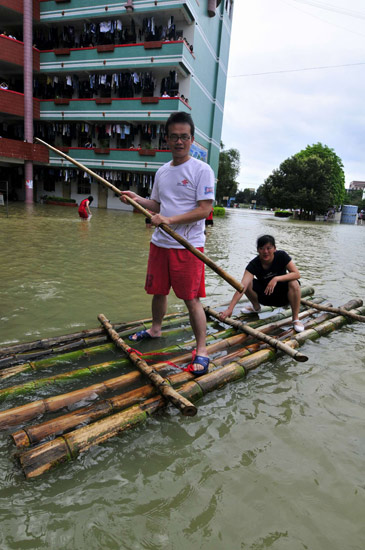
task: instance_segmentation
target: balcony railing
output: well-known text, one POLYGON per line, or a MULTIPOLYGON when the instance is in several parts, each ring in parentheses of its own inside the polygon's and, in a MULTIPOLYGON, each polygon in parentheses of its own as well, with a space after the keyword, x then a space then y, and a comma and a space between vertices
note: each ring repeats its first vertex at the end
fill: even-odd
POLYGON ((76 120, 103 121, 166 121, 170 114, 177 111, 190 112, 190 108, 184 101, 179 98, 157 98, 110 98, 46 100, 40 101, 40 120, 78 121, 76 120))
MULTIPOLYGON (((0 35, 0 63, 4 62, 21 67, 25 66, 24 65, 24 43, 18 40, 14 39, 4 36, 0 35)), ((35 48, 33 48, 33 70, 39 71, 40 65, 40 60, 39 51, 35 48)))
POLYGON ((65 48, 49 51, 40 51, 40 71, 48 73, 70 73, 82 70, 90 71, 123 70, 135 70, 159 68, 175 69, 185 77, 193 71, 194 57, 184 41, 174 42, 150 42, 136 44, 99 46, 84 48, 65 48))
MULTIPOLYGON (((40 18, 42 22, 69 21, 91 17, 118 17, 129 13, 124 7, 126 2, 120 2, 120 0, 108 0, 107 4, 102 0, 90 2, 90 0, 79 0, 76 2, 50 0, 40 2, 40 18), (108 8, 106 13, 106 7, 108 8)), ((190 2, 182 1, 174 3, 173 8, 183 12, 185 18, 189 23, 193 22, 193 14, 189 7, 190 2)), ((158 0, 158 2, 154 2, 153 8, 155 13, 168 9, 171 11, 171 0, 158 0)), ((145 12, 150 12, 151 8, 149 3, 135 2, 133 13, 141 15, 145 12)))
MULTIPOLYGON (((170 160, 171 156, 170 151, 166 151, 149 149, 145 150, 135 149, 96 149, 74 148, 60 147, 60 149, 75 160, 93 170, 128 170, 148 172, 154 172, 162 165, 170 160)), ((66 160, 52 151, 49 151, 49 162, 51 166, 63 167, 68 168, 74 166, 71 162, 66 160)))
POLYGON ((29 143, 23 141, 11 139, 3 138, 0 141, 0 157, 11 159, 31 160, 35 162, 48 163, 49 159, 48 149, 41 145, 29 143))
MULTIPOLYGON (((22 93, 11 90, 0 89, 0 113, 9 114, 14 116, 24 118, 24 94, 22 93)), ((33 119, 39 119, 40 113, 40 103, 38 99, 33 99, 33 119)))

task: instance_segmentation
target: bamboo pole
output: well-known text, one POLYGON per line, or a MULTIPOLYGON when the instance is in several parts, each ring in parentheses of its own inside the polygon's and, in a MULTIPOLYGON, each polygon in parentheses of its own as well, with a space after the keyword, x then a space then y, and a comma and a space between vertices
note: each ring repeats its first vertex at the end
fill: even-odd
MULTIPOLYGON (((102 336, 102 341, 107 341, 107 337, 102 327, 91 329, 86 329, 82 331, 56 337, 45 338, 30 342, 13 344, 5 346, 0 346, 0 358, 4 358, 24 352, 36 350, 49 353, 56 352, 64 352, 70 342, 74 344, 76 343, 85 347, 88 345, 88 339, 102 336), (58 351, 57 346, 63 346, 58 351)), ((119 332, 123 332, 123 334, 130 333, 140 328, 146 328, 150 326, 152 322, 152 318, 147 318, 130 322, 113 324, 113 328, 119 332)), ((168 313, 164 318, 164 322, 169 321, 181 322, 181 320, 189 317, 186 312, 168 313)), ((167 326, 171 326, 170 322, 167 326)))
MULTIPOLYGON (((166 224, 160 224, 159 227, 161 229, 173 238, 207 265, 221 277, 238 291, 243 292, 243 285, 216 264, 202 252, 198 250, 176 232, 172 230, 170 226, 166 224)), ((118 195, 123 195, 120 190, 105 179, 71 157, 40 139, 35 137, 36 141, 44 145, 58 154, 105 185, 114 191, 118 195)), ((151 219, 153 215, 139 204, 135 201, 126 195, 124 195, 125 200, 146 217, 151 219)))
MULTIPOLYGON (((23 448, 39 442, 48 437, 63 433, 75 427, 81 423, 85 424, 112 413, 138 403, 140 400, 156 393, 152 385, 147 385, 135 390, 122 394, 74 411, 51 420, 18 430, 11 435, 18 448, 23 448)), ((209 346, 207 352, 211 354, 252 341, 252 337, 242 333, 215 343, 209 346)), ((234 352, 211 361, 212 368, 218 367, 237 358, 252 354, 259 350, 260 344, 251 343, 234 352)), ((173 386, 180 385, 194 378, 194 375, 188 372, 183 372, 166 377, 173 386)), ((320 317, 312 320, 308 325, 314 325, 327 319, 330 314, 324 312, 320 317)), ((284 318, 281 322, 268 325, 261 330, 268 331, 273 327, 278 328, 287 322, 284 318)), ((182 363, 190 359, 190 353, 186 353, 173 360, 177 362, 182 363)), ((311 309, 300 313, 301 318, 312 314, 315 310, 311 309)), ((157 370, 169 365, 164 363, 158 363, 153 366, 157 370)), ((294 333, 293 328, 289 332, 294 333)))
POLYGON ((306 306, 311 307, 320 311, 325 311, 333 313, 339 315, 343 315, 360 322, 365 322, 365 316, 356 314, 348 311, 346 310, 342 307, 331 307, 319 305, 305 299, 301 299, 301 303, 306 306))
MULTIPOLYGON (((81 342, 74 342, 69 345, 65 344, 60 348, 53 348, 46 350, 31 351, 31 353, 23 353, 10 355, 6 354, 0 360, 0 378, 7 378, 9 373, 11 377, 19 372, 23 372, 40 368, 44 365, 48 367, 53 366, 52 361, 58 364, 58 361, 63 359, 61 354, 72 354, 64 356, 66 361, 72 361, 78 358, 77 354, 90 356, 92 354, 106 351, 112 348, 113 344, 107 343, 107 335, 96 337, 87 337, 81 342), (13 372, 7 369, 17 365, 19 366, 18 370, 14 368, 13 372), (87 351, 81 351, 87 347, 87 351), (24 371, 20 366, 24 365, 24 371)), ((169 330, 167 335, 170 336, 174 331, 169 329, 182 323, 184 319, 188 320, 188 316, 186 312, 177 314, 168 314, 164 319, 163 331, 166 337, 166 328, 169 330)), ((146 319, 133 322, 131 322, 128 329, 119 331, 122 337, 132 334, 137 330, 150 328, 152 321, 151 319, 146 319)), ((302 287, 302 297, 312 295, 315 290, 311 287, 302 287)), ((254 324, 250 322, 253 326, 261 326, 265 321, 255 319, 254 324)), ((272 311, 276 308, 268 306, 263 306, 262 312, 272 311)), ((272 316, 271 320, 281 319, 284 314, 280 314, 272 316)), ((10 351, 8 347, 3 349, 10 351)), ((288 311, 285 310, 285 317, 288 311)), ((211 324, 208 320, 208 326, 211 324)), ((1 356, 1 347, 0 349, 0 358, 1 356)))
MULTIPOLYGON (((63 361, 69 363, 85 357, 89 359, 91 355, 104 352, 113 348, 113 344, 109 343, 101 345, 95 346, 92 340, 92 346, 87 349, 78 349, 70 352, 62 348, 62 354, 48 357, 19 364, 15 357, 10 363, 14 366, 8 366, 4 368, 0 369, 0 379, 6 379, 21 373, 44 368, 49 368, 53 366, 58 365, 63 361)), ((167 323, 164 321, 163 329, 166 336, 166 328, 174 327, 179 322, 189 317, 185 314, 179 319, 169 319, 167 323)), ((271 317, 272 321, 288 316, 291 310, 287 309, 282 313, 271 317)), ((313 294, 314 290, 310 287, 304 287, 302 290, 302 296, 313 294)), ((257 327, 262 325, 266 320, 256 320, 248 323, 250 326, 257 327)), ((120 336, 132 334, 136 329, 136 327, 119 332, 120 336)), ((136 323, 143 322, 142 328, 148 328, 150 320, 141 320, 136 323)), ((271 311, 276 308, 266 306, 263 311, 271 311)), ((156 350, 156 354, 166 352, 166 348, 161 350, 156 350)), ((207 326, 218 324, 214 321, 210 322, 208 321, 207 326)), ((214 339, 217 335, 210 335, 207 340, 214 339)), ((185 344, 186 345, 194 345, 194 340, 185 344)), ((225 337, 224 334, 218 334, 218 337, 225 337)), ((106 335, 102 341, 107 342, 106 335)), ((175 332, 169 331, 168 336, 175 332)), ((75 378, 77 374, 73 370, 75 378)), ((180 349, 182 346, 176 346, 180 349)), ((139 330, 140 325, 137 325, 139 330)), ((85 341, 85 348, 87 344, 85 341)))
POLYGON ((308 360, 308 357, 301 353, 294 350, 279 340, 270 336, 239 321, 233 319, 229 317, 225 318, 224 321, 221 320, 218 312, 209 307, 205 307, 204 309, 207 314, 225 323, 258 339, 263 341, 271 346, 276 349, 279 349, 299 362, 304 362, 308 360))
MULTIPOLYGON (((83 400, 97 398, 103 395, 110 390, 117 390, 124 389, 133 384, 138 383, 141 379, 141 374, 138 372, 133 372, 110 379, 100 383, 59 395, 41 399, 30 403, 2 411, 0 411, 0 430, 26 422, 34 418, 47 412, 56 412, 64 407, 73 405, 83 400)), ((210 355, 236 345, 240 344, 249 337, 245 334, 229 336, 232 329, 210 336, 214 343, 208 345, 207 350, 210 355)), ((284 314, 280 314, 281 321, 273 323, 270 317, 270 323, 261 327, 262 332, 268 332, 287 323, 287 320, 282 318, 284 314)), ((173 358, 174 364, 179 364, 189 361, 192 352, 186 352, 181 355, 173 358)), ((156 370, 162 370, 167 368, 171 368, 167 362, 162 361, 153 365, 156 370)), ((94 372, 99 372, 103 369, 104 363, 92 367, 94 372)), ((312 314, 316 310, 307 310, 299 315, 304 316, 312 314)), ((289 315, 291 310, 289 308, 286 314, 289 315)), ((259 321, 255 321, 251 324, 255 325, 259 321)))
MULTIPOLYGON (((82 427, 48 442, 42 444, 21 454, 19 459, 24 472, 27 479, 36 477, 48 471, 56 465, 73 459, 81 453, 86 451, 91 447, 99 444, 147 420, 148 416, 167 405, 162 397, 154 397, 139 405, 135 405, 123 411, 97 421, 88 426, 82 427)), ((223 386, 230 382, 243 378, 248 370, 255 368, 268 359, 275 356, 275 350, 271 349, 265 355, 258 351, 255 362, 252 357, 245 358, 238 362, 234 362, 191 381, 179 388, 178 393, 188 399, 195 402, 207 393, 223 386)), ((308 338, 312 339, 311 330, 296 334, 297 343, 301 346, 308 338)), ((347 317, 339 316, 336 321, 332 320, 332 331, 347 322, 347 317)), ((361 308, 360 313, 365 313, 365 308, 361 308)), ((318 331, 316 337, 321 336, 318 331)))
POLYGON ((104 314, 99 314, 98 319, 108 333, 110 337, 117 347, 123 350, 142 374, 146 375, 159 392, 177 408, 185 416, 196 416, 197 410, 195 406, 187 400, 179 395, 170 385, 166 379, 156 372, 154 368, 148 365, 133 349, 129 347, 112 327, 111 323, 107 319, 104 314))

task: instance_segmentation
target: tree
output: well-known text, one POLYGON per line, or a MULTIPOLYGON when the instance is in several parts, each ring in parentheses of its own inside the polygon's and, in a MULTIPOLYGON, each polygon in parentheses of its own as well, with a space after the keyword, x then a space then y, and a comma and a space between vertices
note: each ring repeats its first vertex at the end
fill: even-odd
POLYGON ((362 199, 363 194, 363 190, 359 189, 348 189, 347 191, 346 189, 345 203, 358 206, 358 210, 365 209, 365 199, 362 199))
POLYGON ((231 197, 235 196, 238 188, 238 183, 235 181, 239 173, 240 167, 240 154, 238 150, 232 148, 228 150, 224 150, 224 146, 221 142, 221 150, 219 158, 218 179, 216 191, 216 200, 218 204, 222 204, 223 197, 227 196, 231 197))
POLYGON ((342 204, 345 196, 345 188, 344 184, 345 178, 341 159, 328 147, 318 143, 303 150, 283 162, 265 181, 263 188, 263 192, 270 206, 297 209, 306 213, 319 214, 327 212, 331 206, 342 204))
POLYGON ((239 204, 249 204, 250 202, 256 198, 256 193, 253 189, 246 188, 242 191, 238 191, 235 198, 235 202, 239 204))
POLYGON ((263 184, 259 186, 256 192, 256 206, 262 207, 266 207, 269 206, 268 202, 264 193, 264 186, 263 184))

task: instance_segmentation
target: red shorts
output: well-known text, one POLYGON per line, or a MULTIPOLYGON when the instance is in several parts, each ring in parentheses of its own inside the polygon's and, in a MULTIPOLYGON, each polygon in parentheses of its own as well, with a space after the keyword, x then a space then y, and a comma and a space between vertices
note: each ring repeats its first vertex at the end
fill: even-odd
MULTIPOLYGON (((147 269, 145 289, 148 294, 159 295, 168 295, 171 287, 172 287, 177 297, 183 300, 192 300, 192 299, 206 296, 205 289, 204 270, 205 264, 187 249, 170 249, 159 247, 151 243, 147 269)), ((204 251, 201 246, 197 250, 204 251)))

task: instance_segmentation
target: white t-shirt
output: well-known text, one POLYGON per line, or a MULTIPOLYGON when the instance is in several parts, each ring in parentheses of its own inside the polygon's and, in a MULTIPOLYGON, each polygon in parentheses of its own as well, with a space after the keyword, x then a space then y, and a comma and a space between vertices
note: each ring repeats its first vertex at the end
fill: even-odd
MULTIPOLYGON (((191 157, 187 162, 177 166, 172 166, 170 162, 160 167, 156 173, 154 186, 150 198, 160 204, 160 214, 169 217, 186 213, 198 207, 198 201, 205 200, 214 200, 214 172, 208 164, 191 157)), ((205 242, 205 219, 188 224, 175 224, 170 226, 173 230, 184 238, 195 247, 203 247, 205 242)), ((152 237, 152 243, 163 248, 176 248, 180 249, 185 248, 161 229, 156 228, 152 237)))

